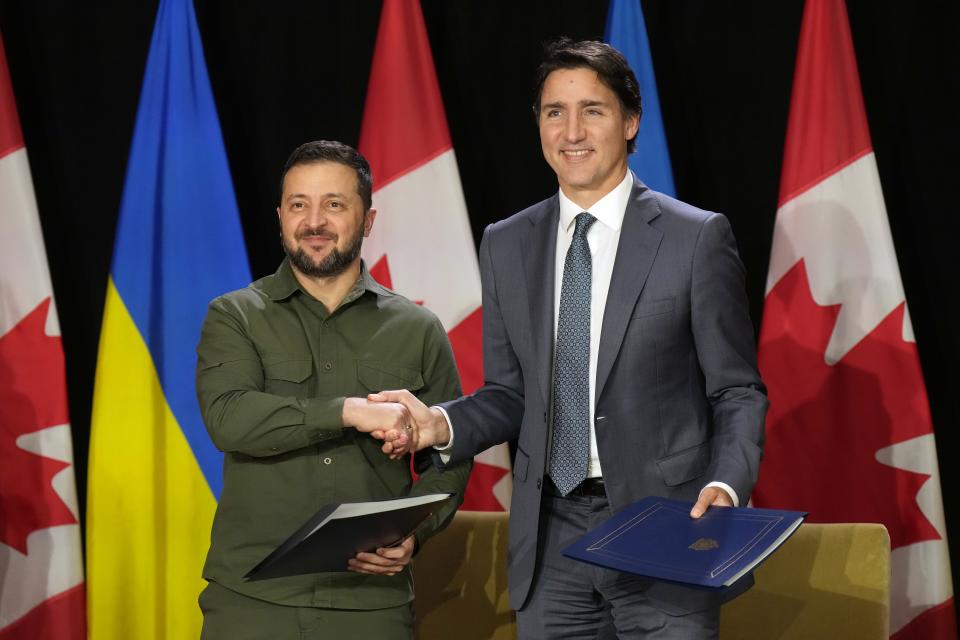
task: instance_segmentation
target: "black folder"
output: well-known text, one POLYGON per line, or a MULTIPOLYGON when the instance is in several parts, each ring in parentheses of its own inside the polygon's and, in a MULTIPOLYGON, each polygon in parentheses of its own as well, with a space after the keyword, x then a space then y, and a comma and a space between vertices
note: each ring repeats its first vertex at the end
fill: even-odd
POLYGON ((347 562, 359 552, 395 545, 410 535, 425 520, 450 500, 454 494, 438 493, 387 500, 326 505, 243 577, 248 580, 258 580, 313 573, 347 571, 347 562))

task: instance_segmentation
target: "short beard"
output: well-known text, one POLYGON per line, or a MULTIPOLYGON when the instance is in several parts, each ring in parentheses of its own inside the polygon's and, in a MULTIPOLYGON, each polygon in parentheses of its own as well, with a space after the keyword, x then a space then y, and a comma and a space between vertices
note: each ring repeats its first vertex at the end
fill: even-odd
MULTIPOLYGON (((300 272, 308 277, 321 278, 330 278, 344 273, 358 257, 361 251, 363 238, 363 225, 361 225, 342 253, 335 245, 329 254, 318 263, 314 262, 303 248, 298 246, 291 247, 281 236, 281 243, 285 253, 293 266, 300 272)), ((307 234, 302 234, 297 240, 307 234)))

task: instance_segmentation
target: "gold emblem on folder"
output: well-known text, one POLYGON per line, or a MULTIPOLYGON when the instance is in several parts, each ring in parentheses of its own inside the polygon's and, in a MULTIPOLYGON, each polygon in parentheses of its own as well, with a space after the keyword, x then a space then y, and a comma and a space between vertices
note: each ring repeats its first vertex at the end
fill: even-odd
POLYGON ((719 543, 715 539, 707 538, 700 538, 689 546, 688 548, 695 551, 706 551, 719 548, 719 543))

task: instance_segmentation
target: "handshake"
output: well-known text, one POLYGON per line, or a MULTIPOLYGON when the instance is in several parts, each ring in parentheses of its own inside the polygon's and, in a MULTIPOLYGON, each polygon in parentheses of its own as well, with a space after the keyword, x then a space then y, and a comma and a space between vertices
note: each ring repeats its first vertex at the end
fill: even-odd
POLYGON ((392 459, 435 445, 443 446, 450 441, 450 431, 446 418, 439 409, 427 407, 408 390, 393 390, 370 394, 365 398, 347 398, 344 403, 342 417, 343 425, 371 435, 382 442, 382 451, 392 459))

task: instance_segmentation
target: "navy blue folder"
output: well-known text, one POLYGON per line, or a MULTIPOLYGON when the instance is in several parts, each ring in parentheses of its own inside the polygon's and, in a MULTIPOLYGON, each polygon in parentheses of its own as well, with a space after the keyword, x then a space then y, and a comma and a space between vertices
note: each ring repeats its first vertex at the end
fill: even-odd
POLYGON ((750 508, 712 507, 698 520, 689 516, 693 503, 678 501, 651 496, 629 506, 563 550, 564 555, 588 563, 652 578, 694 586, 720 589, 731 586, 747 574, 782 544, 799 526, 807 514, 803 512, 750 508))

